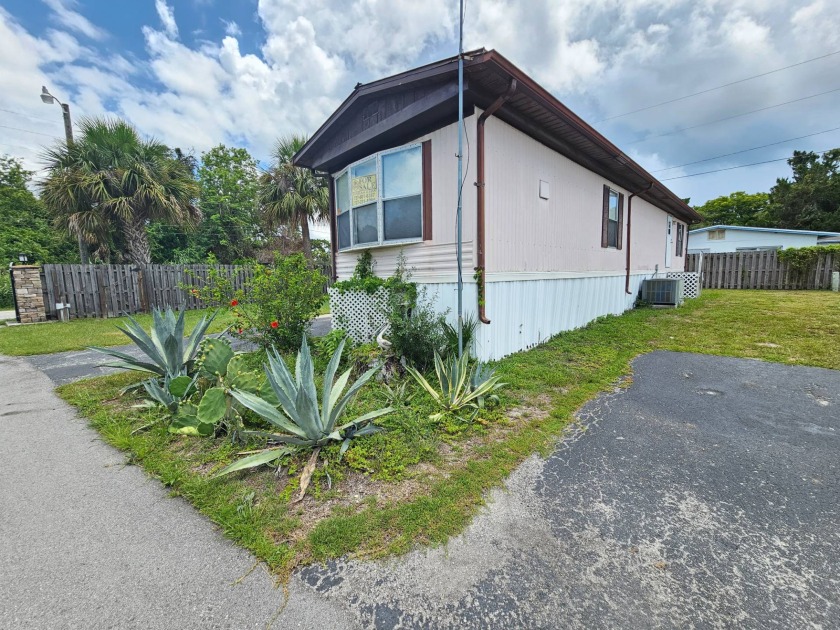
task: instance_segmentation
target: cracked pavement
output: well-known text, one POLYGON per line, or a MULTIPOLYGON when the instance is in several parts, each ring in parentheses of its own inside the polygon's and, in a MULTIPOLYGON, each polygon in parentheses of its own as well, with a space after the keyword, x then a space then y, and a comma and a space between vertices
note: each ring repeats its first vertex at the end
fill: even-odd
POLYGON ((840 627, 840 372, 704 355, 656 352, 635 359, 631 386, 601 396, 587 404, 554 454, 544 460, 534 456, 519 467, 462 535, 443 546, 375 562, 341 560, 302 569, 290 580, 288 605, 277 615, 282 595, 259 570, 234 587, 231 579, 247 570, 254 559, 224 539, 209 522, 134 467, 113 466, 123 458, 97 440, 52 393, 30 410, 21 401, 30 395, 6 398, 7 387, 42 390, 42 374, 3 375, 4 401, 0 416, 8 436, 0 445, 0 627, 294 628, 590 628, 749 628, 840 627), (64 446, 47 466, 37 465, 57 437, 64 446), (50 438, 32 438, 32 422, 50 438), (109 517, 85 520, 92 512, 109 517))

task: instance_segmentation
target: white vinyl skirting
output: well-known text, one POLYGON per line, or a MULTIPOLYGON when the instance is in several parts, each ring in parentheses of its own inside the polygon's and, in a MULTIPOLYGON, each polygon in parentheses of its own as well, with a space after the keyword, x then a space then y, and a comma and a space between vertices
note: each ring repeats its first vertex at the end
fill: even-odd
MULTIPOLYGON (((656 276, 654 272, 631 273, 630 294, 625 293, 625 275, 621 275, 505 281, 491 281, 486 283, 486 315, 492 322, 488 325, 479 325, 474 351, 478 358, 485 361, 500 359, 510 354, 536 346, 561 332, 579 328, 603 315, 623 313, 634 305, 642 280, 656 276)), ((454 323, 457 312, 457 284, 452 283, 421 284, 439 312, 448 311, 448 318, 454 323)), ((471 281, 464 283, 464 313, 475 315, 477 310, 476 285, 471 281)))

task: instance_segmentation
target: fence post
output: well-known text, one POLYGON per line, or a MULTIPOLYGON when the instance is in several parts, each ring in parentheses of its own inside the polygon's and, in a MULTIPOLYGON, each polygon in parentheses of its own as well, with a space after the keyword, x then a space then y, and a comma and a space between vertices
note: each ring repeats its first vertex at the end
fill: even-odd
POLYGON ((141 312, 149 312, 149 298, 145 278, 144 269, 138 266, 132 268, 132 271, 136 270, 138 278, 138 284, 140 303, 140 308, 141 312))

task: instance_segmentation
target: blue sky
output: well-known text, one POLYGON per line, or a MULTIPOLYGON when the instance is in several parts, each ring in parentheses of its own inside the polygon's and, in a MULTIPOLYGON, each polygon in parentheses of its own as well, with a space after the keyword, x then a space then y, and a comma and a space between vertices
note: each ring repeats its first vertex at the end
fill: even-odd
MULTIPOLYGON (((129 0, 0 0, 0 152, 15 155, 37 170, 40 147, 63 137, 59 109, 43 105, 37 97, 42 83, 71 104, 74 116, 112 114, 127 118, 144 133, 198 153, 220 143, 244 146, 265 162, 277 137, 291 132, 312 133, 359 82, 369 80, 455 53, 457 2, 450 0, 129 0)), ((840 146, 840 129, 840 91, 819 94, 840 87, 840 53, 668 105, 604 121, 616 115, 835 52, 840 51, 840 13, 831 0, 529 0, 467 0, 466 47, 497 48, 592 124, 628 153, 661 179, 787 157, 794 148, 820 150, 840 146), (768 144, 774 145, 665 171, 659 170, 768 144), (807 135, 794 143, 780 141, 807 135)), ((789 171, 784 161, 667 182, 676 193, 698 202, 737 190, 764 191, 789 171)))

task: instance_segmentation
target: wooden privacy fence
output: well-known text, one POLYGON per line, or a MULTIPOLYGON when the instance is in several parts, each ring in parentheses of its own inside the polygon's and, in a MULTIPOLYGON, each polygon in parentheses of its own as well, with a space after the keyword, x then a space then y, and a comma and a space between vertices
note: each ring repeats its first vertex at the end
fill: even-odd
MULTIPOLYGON (((46 264, 42 267, 41 276, 46 314, 49 319, 59 318, 59 312, 56 308, 57 303, 70 304, 69 318, 112 317, 145 312, 166 307, 194 309, 206 306, 184 286, 203 287, 208 281, 211 269, 217 270, 220 275, 230 278, 234 290, 244 289, 246 284, 253 277, 253 268, 245 266, 223 265, 110 265, 46 264)), ((331 277, 330 269, 321 269, 327 278, 331 277)))
POLYGON ((701 271, 702 288, 715 289, 830 289, 832 272, 835 268, 835 256, 830 253, 819 256, 816 262, 809 270, 802 272, 779 260, 777 251, 751 251, 707 254, 687 254, 685 271, 701 271))

